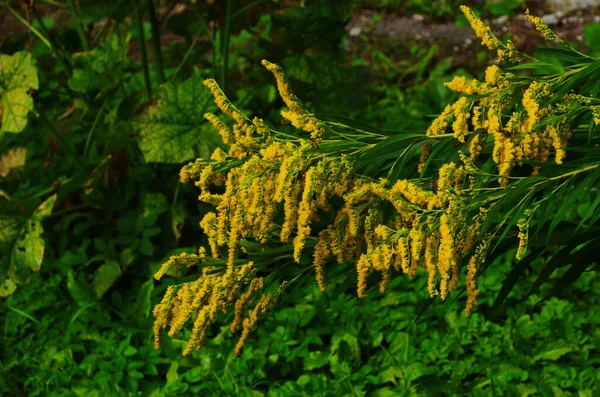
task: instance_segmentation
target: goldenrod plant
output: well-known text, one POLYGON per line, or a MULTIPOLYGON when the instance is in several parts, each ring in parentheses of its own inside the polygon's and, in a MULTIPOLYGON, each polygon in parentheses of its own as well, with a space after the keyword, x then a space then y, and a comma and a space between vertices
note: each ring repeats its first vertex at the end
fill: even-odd
POLYGON ((222 114, 235 121, 231 126, 216 114, 205 114, 224 142, 209 158, 201 158, 181 168, 181 182, 193 182, 200 190, 199 200, 214 207, 200 222, 209 244, 197 253, 174 256, 154 275, 158 280, 172 267, 200 266, 202 275, 195 281, 169 287, 162 302, 154 308, 156 346, 164 329, 174 337, 188 321, 194 325, 184 355, 198 350, 219 312, 233 313, 230 331, 242 333, 235 351, 238 356, 258 320, 276 305, 277 297, 311 268, 320 290, 325 291, 334 268, 355 268, 359 298, 371 293, 371 275, 379 275, 378 290, 384 294, 393 276, 426 277, 429 296, 443 301, 466 290, 465 316, 474 310, 479 292, 477 277, 502 253, 512 249, 518 262, 504 284, 496 303, 501 303, 531 259, 542 251, 549 256, 548 266, 537 281, 544 282, 556 267, 571 265, 557 285, 563 286, 576 279, 594 260, 598 242, 600 158, 597 129, 600 124, 600 83, 600 60, 577 51, 557 37, 541 19, 527 15, 546 39, 561 46, 538 51, 555 56, 560 62, 552 65, 536 58, 537 52, 521 53, 510 41, 502 42, 467 6, 461 9, 486 48, 497 51, 499 63, 486 68, 484 81, 457 76, 445 85, 460 95, 421 133, 387 132, 358 123, 313 115, 295 95, 281 67, 265 60, 262 65, 275 76, 278 91, 286 107, 281 113, 283 127, 270 128, 259 118, 249 118, 232 104, 213 79, 205 80, 222 114))

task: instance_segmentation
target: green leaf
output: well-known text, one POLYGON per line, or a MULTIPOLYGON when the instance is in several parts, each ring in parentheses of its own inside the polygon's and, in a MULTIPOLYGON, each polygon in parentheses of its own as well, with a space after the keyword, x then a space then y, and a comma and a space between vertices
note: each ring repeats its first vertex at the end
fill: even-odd
POLYGON ((70 269, 67 276, 67 287, 73 299, 77 302, 79 306, 85 306, 95 301, 94 297, 90 293, 87 283, 81 281, 76 279, 72 270, 70 269))
POLYGON ((574 347, 559 347, 545 352, 537 355, 532 359, 535 361, 542 360, 546 360, 555 361, 564 355, 576 350, 574 347))
POLYGON ((116 33, 101 42, 100 46, 91 51, 77 54, 74 60, 74 67, 72 76, 68 79, 68 85, 72 90, 82 93, 111 92, 121 84, 125 68, 128 62, 127 54, 128 50, 128 46, 131 36, 119 37, 116 33))
POLYGON ((4 132, 19 133, 26 127, 28 113, 33 110, 33 100, 29 93, 30 89, 38 89, 39 85, 36 67, 33 64, 31 54, 24 52, 18 52, 10 56, 0 54, 0 112, 2 115, 0 131, 0 138, 4 132))
POLYGON ((136 124, 140 131, 139 146, 147 162, 180 163, 198 156, 208 157, 211 151, 219 140, 219 136, 203 116, 207 112, 213 112, 216 108, 209 90, 202 83, 202 78, 196 69, 193 76, 184 82, 167 84, 163 86, 157 100, 137 122, 136 124))
POLYGON ((12 278, 15 283, 27 280, 31 271, 36 272, 40 270, 45 250, 45 242, 43 236, 43 232, 42 221, 51 214, 56 199, 56 195, 52 195, 37 208, 27 222, 14 242, 12 249, 8 274, 12 278))
POLYGON ((308 355, 304 360, 304 370, 309 371, 317 368, 321 368, 329 362, 329 355, 323 352, 319 351, 311 351, 308 355))
POLYGON ((108 261, 102 265, 96 270, 92 287, 98 299, 100 299, 120 276, 121 274, 121 270, 118 263, 112 260, 108 261))
POLYGON ((583 29, 584 36, 587 44, 591 49, 595 51, 600 52, 600 22, 596 22, 598 23, 593 23, 585 25, 583 29))
MULTIPOLYGON (((151 226, 155 224, 159 216, 165 212, 169 209, 169 205, 166 196, 160 193, 150 193, 145 195, 143 202, 143 217, 145 221, 145 226, 151 226)), ((145 237, 148 234, 144 234, 145 237)))
POLYGON ((135 303, 134 308, 134 319, 139 325, 143 325, 144 321, 148 317, 150 313, 151 303, 151 295, 154 288, 154 283, 152 279, 150 279, 143 283, 138 292, 135 303))

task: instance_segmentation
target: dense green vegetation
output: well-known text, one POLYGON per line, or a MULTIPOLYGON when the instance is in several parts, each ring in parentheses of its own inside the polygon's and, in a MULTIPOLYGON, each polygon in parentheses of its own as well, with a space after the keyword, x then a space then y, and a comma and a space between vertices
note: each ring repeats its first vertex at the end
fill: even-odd
MULTIPOLYGON (((0 43, 0 287, 0 395, 149 396, 212 395, 247 396, 310 396, 597 395, 600 391, 600 279, 597 274, 598 177, 568 181, 585 185, 585 194, 571 199, 565 188, 556 206, 541 207, 550 217, 555 211, 565 216, 559 229, 569 239, 579 227, 586 230, 580 240, 533 244, 525 261, 515 260, 516 246, 502 247, 491 254, 479 278, 479 303, 470 317, 464 317, 464 287, 444 301, 429 299, 426 277, 394 277, 384 295, 373 286, 365 298, 357 298, 354 267, 330 275, 326 292, 320 291, 311 272, 303 272, 254 330, 239 359, 233 353, 236 342, 225 322, 213 325, 201 350, 184 358, 181 353, 189 337, 190 329, 154 348, 152 309, 170 286, 197 279, 198 269, 173 269, 159 283, 151 277, 171 255, 195 252, 208 241, 198 224, 211 207, 198 200, 198 189, 179 180, 179 169, 191 160, 207 157, 223 143, 203 114, 218 110, 202 80, 213 77, 235 105, 248 115, 262 117, 268 125, 288 127, 280 114, 282 105, 271 74, 259 65, 264 58, 283 67, 297 96, 320 118, 359 129, 375 128, 388 137, 400 133, 424 134, 433 119, 459 96, 443 85, 457 75, 483 78, 489 55, 481 50, 472 67, 457 67, 452 58, 439 57, 437 45, 427 49, 412 42, 385 41, 380 49, 364 35, 348 37, 347 22, 364 11, 375 22, 384 12, 421 13, 436 22, 466 24, 456 2, 332 1, 279 2, 230 0, 205 2, 67 0, 62 2, 0 2, 0 12, 24 32, 0 43)), ((585 62, 565 50, 548 51, 540 56, 538 73, 572 73, 573 65, 585 62)), ((475 10, 485 17, 524 12, 525 1, 510 0, 487 3, 475 10)), ((600 55, 600 23, 586 25, 583 44, 572 44, 590 57, 600 55)), ((591 124, 575 161, 597 161, 597 128, 591 124)), ((597 94, 598 59, 570 88, 597 94)), ((384 159, 361 165, 363 171, 392 164, 384 159)), ((532 233, 531 239, 544 240, 545 233, 532 233)), ((453 149, 448 142, 434 154, 453 149)), ((550 172, 560 166, 548 164, 550 172)))

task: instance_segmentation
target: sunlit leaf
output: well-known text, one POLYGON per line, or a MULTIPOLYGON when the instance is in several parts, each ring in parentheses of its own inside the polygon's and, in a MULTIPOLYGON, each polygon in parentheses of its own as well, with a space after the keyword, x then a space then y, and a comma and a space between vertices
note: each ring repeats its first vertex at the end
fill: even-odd
POLYGON ((33 110, 33 100, 29 93, 30 89, 38 89, 39 84, 36 67, 33 64, 31 54, 24 52, 18 52, 10 56, 0 54, 0 111, 1 117, 0 138, 3 132, 19 133, 26 127, 28 113, 33 110))
POLYGON ((204 113, 213 112, 216 108, 209 90, 202 83, 203 79, 197 70, 189 80, 178 83, 170 83, 163 86, 157 100, 136 123, 140 131, 139 146, 147 162, 179 163, 193 158, 198 155, 208 157, 210 153, 210 149, 215 147, 219 137, 212 127, 204 118, 204 113))

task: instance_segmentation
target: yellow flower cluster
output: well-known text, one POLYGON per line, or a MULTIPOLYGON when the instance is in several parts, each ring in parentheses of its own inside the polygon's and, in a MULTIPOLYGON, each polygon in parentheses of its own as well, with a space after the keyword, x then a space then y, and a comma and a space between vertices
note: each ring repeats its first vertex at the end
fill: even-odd
POLYGON ((279 66, 263 59, 262 63, 265 68, 273 74, 276 80, 279 93, 289 110, 281 112, 282 116, 290 122, 295 127, 311 134, 311 140, 319 142, 325 132, 325 124, 306 110, 301 102, 293 92, 283 71, 279 66))
POLYGON ((503 73, 498 66, 492 65, 486 70, 484 83, 467 79, 461 75, 445 85, 454 91, 465 95, 446 108, 433 122, 427 131, 427 135, 432 137, 444 134, 448 126, 452 125, 453 137, 462 143, 469 142, 470 157, 474 160, 481 154, 485 143, 489 140, 493 143, 492 158, 497 165, 500 185, 505 186, 508 182, 511 170, 515 165, 526 160, 546 162, 554 149, 556 163, 561 164, 565 158, 567 141, 571 134, 560 121, 540 127, 540 121, 548 117, 560 115, 562 111, 560 106, 548 105, 544 107, 541 102, 550 95, 551 83, 531 81, 525 89, 518 89, 524 84, 509 73, 503 73), (503 114, 512 109, 512 115, 503 125, 503 114), (513 105, 519 98, 521 103, 521 107, 513 105))
POLYGON ((538 31, 543 34, 544 38, 549 41, 556 41, 563 44, 563 40, 554 33, 549 27, 541 18, 531 15, 528 9, 526 11, 526 18, 533 23, 538 31))
MULTIPOLYGON (((369 276, 373 273, 380 275, 379 292, 386 290, 395 271, 412 278, 420 271, 427 274, 428 295, 444 300, 458 288, 462 268, 466 269, 467 315, 471 312, 479 293, 476 280, 478 269, 487 254, 487 243, 478 243, 486 217, 486 206, 468 200, 475 194, 473 177, 480 172, 474 164, 487 140, 493 142, 492 158, 498 166, 502 184, 516 162, 530 159, 546 161, 554 147, 557 162, 562 161, 568 134, 559 124, 544 124, 540 122, 555 110, 542 107, 548 86, 531 82, 519 85, 514 76, 502 72, 496 65, 487 69, 484 83, 459 77, 447 85, 463 95, 436 119, 427 132, 428 136, 442 135, 451 126, 455 138, 469 147, 469 155, 460 152, 460 162, 449 162, 441 166, 430 187, 412 180, 377 180, 354 174, 352 160, 341 152, 321 152, 313 141, 324 138, 323 145, 331 143, 323 135, 327 125, 305 110, 279 67, 264 60, 263 65, 274 74, 279 92, 289 110, 283 113, 296 128, 312 134, 306 138, 269 129, 258 117, 251 120, 232 105, 212 79, 206 81, 221 111, 235 121, 231 127, 214 114, 204 115, 219 133, 226 148, 216 149, 209 159, 198 159, 183 167, 180 174, 182 183, 193 181, 200 191, 199 200, 213 207, 200 222, 210 248, 210 259, 204 248, 197 254, 184 254, 170 258, 155 275, 159 279, 171 267, 202 266, 202 276, 196 281, 168 288, 163 301, 154 308, 156 344, 160 343, 161 332, 167 328, 170 336, 177 334, 188 321, 193 322, 192 333, 183 354, 197 350, 219 311, 232 313, 231 332, 242 331, 235 353, 239 354, 256 322, 275 304, 277 293, 266 293, 270 263, 281 260, 311 265, 319 288, 326 290, 329 265, 356 265, 358 297, 367 296, 369 276), (510 118, 503 116, 507 110, 513 111, 510 118), (257 260, 273 255, 264 263, 257 260)), ((421 150, 427 153, 429 145, 421 150)))
POLYGON ((460 5, 461 10, 467 19, 476 36, 481 40, 483 45, 492 51, 497 50, 499 60, 506 60, 517 61, 521 58, 513 43, 509 39, 506 44, 505 44, 496 38, 489 27, 475 15, 473 11, 468 6, 460 5))
MULTIPOLYGON (((182 354, 187 355, 199 349, 202 345, 207 332, 219 311, 225 312, 229 307, 234 306, 235 315, 230 327, 232 332, 236 332, 239 328, 239 323, 243 322, 242 334, 236 348, 236 355, 240 354, 243 346, 259 315, 264 315, 276 300, 276 294, 270 293, 262 294, 248 316, 242 320, 244 308, 248 305, 253 297, 263 286, 263 278, 254 278, 256 271, 252 262, 248 262, 244 265, 223 273, 218 273, 216 268, 208 266, 203 268, 201 276, 196 281, 168 287, 162 301, 154 307, 153 314, 155 318, 154 329, 155 347, 160 347, 161 335, 162 331, 168 327, 168 334, 171 338, 178 334, 187 322, 193 318, 193 325, 191 335, 182 354), (248 285, 245 292, 240 293, 244 285, 248 285)), ((175 262, 180 259, 184 261, 189 260, 189 255, 182 255, 178 257, 172 257, 169 262, 175 262)), ((162 269, 154 276, 158 279, 161 275, 162 269)))

